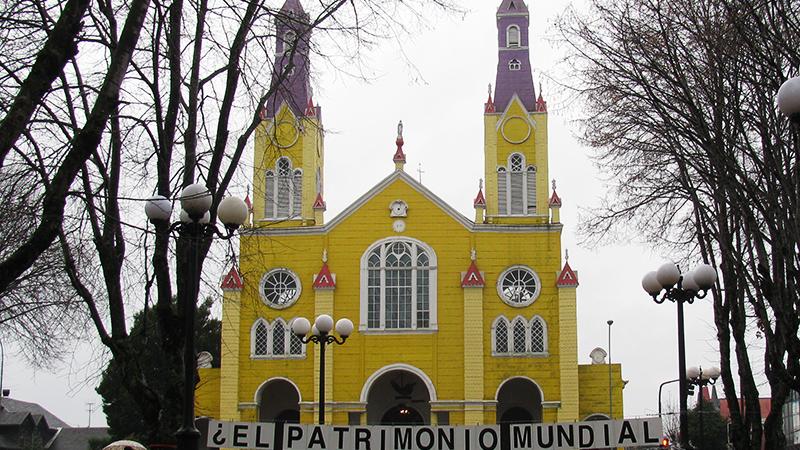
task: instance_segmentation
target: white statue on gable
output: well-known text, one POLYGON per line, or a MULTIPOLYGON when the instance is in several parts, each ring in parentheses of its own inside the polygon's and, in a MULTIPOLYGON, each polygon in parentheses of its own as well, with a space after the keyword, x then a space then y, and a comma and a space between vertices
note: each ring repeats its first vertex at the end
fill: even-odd
POLYGON ((394 200, 390 205, 390 217, 407 217, 408 207, 405 201, 399 200, 394 200))
POLYGON ((606 362, 607 353, 603 348, 597 347, 591 351, 589 355, 592 361, 592 364, 605 364, 606 362))

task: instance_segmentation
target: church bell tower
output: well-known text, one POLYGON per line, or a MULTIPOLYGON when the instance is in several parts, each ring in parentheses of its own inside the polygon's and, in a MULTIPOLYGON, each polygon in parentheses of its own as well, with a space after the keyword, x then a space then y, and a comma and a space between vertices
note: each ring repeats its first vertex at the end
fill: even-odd
POLYGON ((488 100, 485 106, 485 168, 486 190, 486 222, 500 224, 524 224, 549 223, 548 188, 547 119, 546 105, 540 92, 538 99, 534 86, 530 59, 529 34, 529 9, 523 0, 503 0, 496 13, 498 37, 498 63, 493 95, 490 87, 488 100))
POLYGON ((262 121, 256 132, 253 182, 254 186, 253 215, 254 225, 267 224, 274 226, 303 226, 322 225, 325 206, 323 198, 323 167, 324 157, 323 132, 320 107, 314 104, 309 78, 309 47, 312 29, 309 23, 309 17, 298 0, 286 0, 275 19, 276 38, 274 63, 271 80, 272 94, 268 99, 265 108, 261 113, 262 121))

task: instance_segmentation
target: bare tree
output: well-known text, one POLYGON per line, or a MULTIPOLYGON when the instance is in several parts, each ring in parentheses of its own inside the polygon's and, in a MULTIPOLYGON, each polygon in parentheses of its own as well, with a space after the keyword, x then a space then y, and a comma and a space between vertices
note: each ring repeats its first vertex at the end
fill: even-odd
POLYGON ((582 95, 588 110, 584 140, 595 149, 597 164, 610 175, 615 186, 606 203, 584 222, 583 231, 589 241, 600 242, 621 226, 629 225, 653 243, 687 252, 716 266, 722 278, 713 295, 724 390, 731 413, 732 442, 737 449, 761 449, 762 431, 768 449, 784 448, 780 411, 790 389, 800 389, 800 362, 798 278, 800 150, 787 120, 774 109, 774 96, 782 82, 797 72, 800 17, 796 2, 780 0, 765 2, 754 0, 626 0, 616 1, 594 0, 590 15, 568 14, 559 26, 570 45, 578 75, 574 88, 582 95), (772 409, 762 425, 758 394, 748 340, 748 327, 757 326, 765 344, 765 371, 772 393, 772 409), (735 360, 739 373, 730 370, 735 360))
MULTIPOLYGON (((132 311, 151 307, 155 310, 161 337, 160 348, 179 371, 182 365, 182 301, 196 286, 187 286, 185 275, 194 263, 187 260, 188 242, 171 240, 166 223, 148 227, 143 218, 143 200, 154 193, 174 199, 185 185, 199 181, 207 186, 215 198, 211 211, 213 221, 218 204, 241 169, 239 164, 256 128, 262 123, 261 112, 268 99, 285 89, 284 81, 292 71, 295 52, 307 49, 313 59, 327 58, 332 51, 354 59, 361 48, 404 32, 408 19, 423 20, 426 8, 454 10, 447 0, 326 0, 315 2, 307 15, 297 15, 266 0, 174 0, 169 2, 134 0, 100 0, 86 9, 76 49, 52 82, 47 85, 0 170, 33 178, 29 201, 42 207, 31 231, 0 254, 0 293, 8 290, 21 278, 35 271, 38 263, 58 244, 65 273, 96 334, 119 363, 123 386, 136 400, 149 435, 139 437, 149 443, 172 438, 158 434, 162 406, 183 389, 175 385, 166 393, 150 386, 143 375, 142 362, 131 346, 128 325, 132 311), (288 54, 275 52, 276 24, 293 28, 297 41, 288 54), (133 35, 134 24, 143 37, 137 45, 133 35)), ((7 92, 22 92, 22 76, 31 66, 30 48, 0 55, 0 85, 7 92), (10 64, 16 58, 24 63, 10 64)), ((31 8, 32 28, 42 27, 44 36, 56 26, 58 8, 44 9, 42 0, 18 0, 31 8)), ((204 240, 197 269, 201 271, 212 244, 204 240)), ((9 116, 12 106, 3 110, 9 116)))

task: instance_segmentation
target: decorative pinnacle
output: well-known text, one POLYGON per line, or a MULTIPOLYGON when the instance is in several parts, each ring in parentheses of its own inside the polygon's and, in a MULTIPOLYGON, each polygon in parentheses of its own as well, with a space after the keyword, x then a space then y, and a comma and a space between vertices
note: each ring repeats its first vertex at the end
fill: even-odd
POLYGON ((569 250, 567 249, 565 249, 565 261, 567 261, 568 263, 569 257, 569 250))
MULTIPOLYGON (((397 164, 404 164, 406 161, 406 157, 403 151, 404 140, 403 137, 403 124, 400 120, 397 127, 398 134, 396 142, 397 148, 396 152, 392 160, 397 164)), ((398 166, 399 169, 402 166, 398 166)))
POLYGON ((403 124, 402 120, 400 120, 397 127, 398 135, 397 139, 399 140, 403 140, 403 124))
POLYGON ((475 249, 476 248, 472 248, 470 253, 470 257, 471 261, 476 261, 477 259, 477 253, 475 249))
POLYGON ((479 179, 479 191, 482 191, 483 187, 483 179, 481 179, 483 178, 479 179))
POLYGON ((556 189, 556 181, 554 178, 552 181, 552 190, 555 191, 556 189))
POLYGON ((492 90, 492 85, 490 82, 488 85, 488 93, 491 98, 492 90))
POLYGON ((327 249, 323 249, 322 256, 322 261, 323 263, 327 263, 328 257, 328 253, 327 249))

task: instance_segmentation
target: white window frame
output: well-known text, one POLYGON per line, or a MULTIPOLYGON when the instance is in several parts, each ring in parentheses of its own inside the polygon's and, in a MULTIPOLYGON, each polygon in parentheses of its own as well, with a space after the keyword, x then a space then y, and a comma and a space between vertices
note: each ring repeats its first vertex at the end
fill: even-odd
POLYGON ((302 168, 294 168, 291 159, 285 156, 282 156, 276 160, 275 166, 265 170, 265 177, 264 181, 265 185, 265 207, 264 216, 267 219, 291 219, 302 215, 302 192, 303 172, 302 168), (279 215, 279 209, 280 183, 281 177, 279 165, 284 159, 288 164, 288 176, 289 180, 288 185, 288 215, 279 215), (270 182, 269 177, 273 177, 271 181, 272 203, 269 202, 269 197, 266 193, 270 191, 269 187, 266 184, 270 182), (300 195, 299 202, 295 202, 295 192, 299 191, 300 195), (295 181, 299 174, 300 180, 299 184, 295 181))
MULTIPOLYGON (((533 165, 528 165, 525 157, 522 153, 515 152, 508 156, 507 166, 497 166, 498 186, 498 192, 501 188, 500 177, 504 177, 505 185, 505 208, 498 204, 498 215, 504 216, 523 217, 528 217, 536 214, 536 178, 537 168, 533 165), (512 214, 512 178, 511 173, 521 174, 522 207, 522 214, 512 214), (521 157, 521 171, 514 171, 510 160, 515 156, 521 157), (529 199, 528 178, 532 176, 534 181, 533 199, 529 199)), ((498 203, 500 197, 498 194, 498 203)))
POLYGON ((367 333, 398 334, 435 332, 438 328, 437 313, 437 256, 433 249, 425 243, 416 239, 405 237, 391 237, 379 240, 370 245, 362 255, 361 260, 360 293, 360 308, 359 331, 367 333), (373 250, 393 242, 403 242, 415 245, 424 249, 427 253, 429 260, 427 268, 429 289, 428 293, 429 327, 419 328, 417 324, 417 266, 412 266, 411 287, 412 298, 411 305, 411 327, 402 329, 386 328, 386 319, 385 314, 386 304, 385 275, 386 277, 385 255, 381 255, 381 270, 380 275, 381 279, 380 308, 380 326, 376 328, 368 328, 368 313, 369 291, 368 281, 369 271, 369 257, 373 250))
POLYGON ((304 359, 306 356, 306 344, 302 344, 301 350, 301 354, 291 354, 291 338, 292 340, 291 324, 296 319, 292 319, 288 322, 278 316, 272 323, 263 318, 258 318, 251 327, 250 338, 250 358, 254 360, 287 359, 304 359), (273 353, 273 344, 274 340, 273 333, 275 323, 281 323, 284 328, 284 353, 277 355, 273 353), (259 324, 264 324, 266 328, 267 338, 267 354, 256 354, 256 331, 259 324))
POLYGON ((510 25, 506 31, 506 48, 516 48, 521 47, 522 39, 522 34, 519 26, 515 25, 510 25), (515 43, 512 43, 511 36, 512 30, 516 30, 517 38, 515 43))
POLYGON ((493 357, 549 357, 549 333, 547 323, 541 316, 535 315, 529 320, 521 316, 517 316, 510 321, 506 316, 500 315, 493 322, 491 328, 491 351, 493 357), (538 320, 542 324, 543 332, 543 352, 532 352, 532 324, 538 320), (521 322, 525 328, 525 352, 514 352, 514 325, 521 322), (504 322, 507 330, 506 337, 506 352, 497 352, 497 339, 496 330, 497 326, 500 322, 504 322))
POLYGON ((496 284, 497 293, 501 300, 508 305, 517 308, 527 307, 535 302, 541 294, 541 289, 542 287, 541 280, 536 271, 529 267, 524 265, 514 265, 505 269, 498 277, 496 284), (503 292, 503 286, 502 284, 507 274, 513 270, 521 270, 519 269, 528 271, 532 274, 536 284, 532 298, 526 302, 520 303, 514 303, 508 299, 506 297, 503 292))

